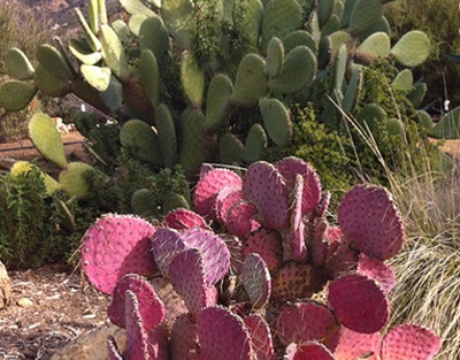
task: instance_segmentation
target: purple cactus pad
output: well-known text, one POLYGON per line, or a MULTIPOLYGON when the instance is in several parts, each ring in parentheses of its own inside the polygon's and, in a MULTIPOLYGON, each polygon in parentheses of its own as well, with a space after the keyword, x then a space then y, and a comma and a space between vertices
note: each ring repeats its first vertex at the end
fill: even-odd
POLYGON ((282 241, 279 237, 277 232, 263 228, 246 238, 244 245, 244 255, 247 255, 251 253, 255 253, 259 254, 267 265, 268 268, 272 273, 278 270, 282 263, 283 251, 282 241))
POLYGON ((345 274, 329 285, 328 302, 334 313, 341 324, 354 331, 364 333, 373 333, 381 330, 388 320, 390 312, 389 302, 382 290, 373 280, 365 276, 357 274, 345 274))
POLYGON ((390 265, 387 265, 380 260, 371 258, 363 254, 361 254, 359 259, 357 272, 361 274, 373 279, 380 285, 383 291, 386 295, 390 293, 396 283, 396 277, 395 273, 390 265))
POLYGON ((244 286, 255 309, 263 307, 269 300, 271 292, 271 278, 267 266, 259 254, 252 254, 246 255, 241 271, 241 276, 244 286))
POLYGON ((151 239, 155 232, 155 228, 145 220, 132 216, 107 214, 100 218, 89 228, 84 237, 81 256, 84 271, 89 281, 97 290, 107 294, 111 294, 117 282, 125 275, 129 273, 136 273, 143 276, 151 276, 157 270, 150 248, 151 239))
POLYGON ((174 324, 171 334, 170 346, 171 350, 171 360, 199 360, 198 336, 196 323, 192 321, 189 315, 185 314, 177 318, 174 324))
POLYGON ((389 193, 384 188, 372 185, 364 185, 356 187, 351 191, 345 195, 339 208, 338 215, 339 224, 344 234, 349 240, 354 248, 367 255, 383 261, 390 258, 395 255, 401 250, 404 239, 404 231, 402 221, 389 193))
POLYGON ((176 255, 181 252, 187 248, 183 241, 181 240, 179 232, 173 229, 167 228, 158 228, 153 237, 151 243, 152 252, 156 263, 163 276, 168 277, 169 275, 169 266, 171 262, 176 255))
POLYGON ((139 309, 145 330, 149 331, 161 324, 165 316, 165 309, 163 304, 153 287, 145 278, 135 274, 127 274, 117 284, 113 292, 113 296, 112 301, 108 308, 108 316, 112 323, 123 328, 126 328, 125 317, 125 293, 129 290, 135 294, 138 303, 139 309))
POLYGON ((167 227, 178 230, 182 230, 196 228, 200 228, 210 230, 209 226, 207 225, 205 221, 201 216, 190 210, 186 209, 179 208, 172 211, 167 214, 163 221, 164 226, 167 227))
POLYGON ((276 326, 278 337, 282 344, 286 346, 292 343, 304 343, 313 340, 327 340, 332 337, 334 333, 338 330, 338 326, 332 313, 327 307, 313 301, 306 301, 286 306, 279 315, 276 326))
POLYGON ((271 335, 269 327, 267 323, 261 315, 254 314, 244 317, 244 322, 248 329, 250 333, 252 341, 252 347, 255 354, 256 354, 257 360, 275 360, 275 354, 271 335))
POLYGON ((379 356, 381 343, 381 336, 379 332, 368 334, 355 332, 347 328, 342 326, 337 334, 337 336, 333 344, 329 346, 333 351, 335 358, 340 359, 356 359, 379 360, 379 356))
POLYGON ((125 321, 127 333, 127 344, 123 357, 124 359, 143 360, 150 359, 148 347, 148 334, 143 325, 142 317, 140 313, 138 303, 135 294, 128 289, 125 293, 125 321))
POLYGON ((241 201, 234 205, 228 212, 226 224, 227 229, 233 234, 241 238, 245 238, 251 231, 255 231, 260 225, 253 218, 257 213, 257 209, 253 205, 248 203, 244 201, 241 201))

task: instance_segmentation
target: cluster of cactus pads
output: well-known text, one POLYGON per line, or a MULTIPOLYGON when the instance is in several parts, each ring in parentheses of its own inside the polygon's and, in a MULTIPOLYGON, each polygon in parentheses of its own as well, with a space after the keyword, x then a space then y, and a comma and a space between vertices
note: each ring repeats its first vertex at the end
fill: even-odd
POLYGON ((82 248, 82 266, 89 280, 97 290, 113 296, 107 313, 113 323, 127 329, 127 344, 124 350, 118 348, 112 338, 108 342, 110 359, 234 360, 317 359, 355 360, 360 359, 433 359, 440 347, 440 341, 430 330, 414 325, 401 325, 382 334, 390 316, 388 295, 395 282, 395 274, 385 261, 395 255, 403 245, 404 229, 398 212, 386 190, 372 185, 357 186, 344 197, 338 211, 338 225, 330 225, 326 219, 329 202, 327 194, 323 195, 319 179, 314 169, 298 158, 289 157, 274 165, 264 162, 256 162, 249 166, 243 177, 229 170, 204 166, 194 193, 195 210, 176 209, 165 216, 161 224, 152 224, 135 216, 108 214, 102 217, 87 231, 82 248))
MULTIPOLYGON (((248 164, 261 159, 261 154, 270 142, 282 147, 290 142, 292 135, 292 123, 289 107, 299 97, 308 99, 309 91, 316 79, 330 78, 327 94, 347 113, 354 113, 362 82, 361 68, 379 59, 394 59, 403 67, 411 68, 425 62, 430 50, 429 38, 419 30, 406 33, 394 46, 390 40, 390 27, 383 14, 383 0, 322 0, 315 2, 295 0, 249 0, 245 1, 203 0, 119 0, 129 16, 128 24, 121 20, 109 24, 104 0, 89 0, 89 20, 76 10, 84 35, 69 41, 67 50, 57 38, 55 45, 45 44, 38 49, 36 69, 20 49, 10 49, 7 60, 8 73, 15 79, 0 86, 0 103, 5 109, 13 111, 25 108, 37 91, 50 96, 63 96, 71 92, 104 112, 118 115, 124 125, 120 135, 121 145, 131 151, 133 156, 152 165, 170 167, 179 162, 188 175, 196 175, 202 162, 217 160, 221 163, 239 163, 248 164), (245 116, 244 108, 252 108, 253 112, 245 116)), ((410 69, 397 71, 391 87, 408 92, 415 107, 419 105, 426 91, 425 84, 414 83, 410 69)), ((383 109, 372 103, 360 117, 385 123, 398 133, 402 125, 393 119, 387 120, 383 109)), ((335 103, 327 102, 322 119, 327 123, 336 123, 341 116, 335 103)), ((419 119, 430 119, 422 111, 419 119)))

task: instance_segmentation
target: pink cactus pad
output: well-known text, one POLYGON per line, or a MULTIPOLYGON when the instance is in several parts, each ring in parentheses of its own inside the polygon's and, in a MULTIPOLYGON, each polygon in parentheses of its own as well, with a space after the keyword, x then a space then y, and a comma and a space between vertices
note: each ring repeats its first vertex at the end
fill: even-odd
POLYGON ((244 178, 243 185, 243 196, 245 200, 253 204, 259 212, 261 219, 261 223, 266 227, 270 229, 280 229, 288 226, 290 217, 288 192, 283 178, 276 168, 272 165, 266 162, 260 161, 250 165, 244 178))
POLYGON ((163 327, 159 326, 148 333, 148 345, 147 345, 149 356, 145 359, 158 360, 170 360, 169 353, 169 340, 168 333, 163 327))
POLYGON ((182 296, 190 313, 195 315, 202 309, 215 303, 207 303, 205 276, 201 255, 197 249, 192 248, 177 254, 170 264, 169 271, 170 280, 176 292, 182 296))
POLYGON ((228 222, 228 215, 231 208, 235 205, 243 200, 243 196, 242 191, 238 190, 238 191, 231 192, 230 194, 223 199, 220 206, 219 213, 217 214, 216 215, 221 223, 226 227, 228 222))
POLYGON ((332 242, 329 249, 336 248, 334 253, 328 256, 328 259, 325 267, 331 279, 334 279, 338 277, 342 274, 348 272, 353 271, 358 267, 359 253, 350 247, 348 243, 332 242))
POLYGON ((342 326, 337 335, 337 341, 333 346, 333 351, 335 359, 346 360, 362 359, 371 360, 379 360, 379 356, 381 343, 381 336, 379 332, 368 334, 355 332, 342 326))
POLYGON ((263 307, 269 300, 271 292, 271 278, 267 266, 259 254, 252 254, 246 255, 242 268, 241 276, 244 286, 255 309, 263 307))
POLYGON ((381 260, 385 260, 397 254, 402 247, 404 238, 404 233, 402 221, 389 193, 383 188, 372 185, 363 185, 356 187, 345 196, 339 208, 338 217, 339 222, 344 234, 349 240, 355 249, 367 255, 381 260))
POLYGON ((439 339, 432 331, 420 326, 406 324, 393 329, 384 337, 381 352, 381 360, 430 360, 434 358, 442 345, 439 339))
POLYGON ((193 198, 195 208, 198 213, 206 217, 216 220, 213 209, 215 204, 215 199, 222 187, 229 185, 239 186, 241 189, 242 179, 237 174, 231 171, 223 169, 216 169, 206 172, 204 175, 199 181, 196 187, 193 198))
POLYGON ((291 344, 287 347, 286 352, 283 359, 286 360, 335 360, 332 353, 322 344, 315 341, 303 345, 291 344))
POLYGON ((176 319, 171 334, 170 344, 171 354, 171 360, 198 360, 198 336, 196 324, 191 320, 189 315, 182 315, 176 319))
POLYGON ((283 249, 282 242, 278 235, 279 233, 263 228, 246 238, 244 245, 244 254, 256 253, 259 254, 267 265, 268 269, 273 273, 281 266, 283 254, 283 249))
POLYGON ((214 284, 221 279, 228 271, 230 267, 230 253, 223 240, 218 237, 213 233, 202 229, 190 229, 192 230, 187 230, 182 233, 180 238, 183 241, 187 248, 195 248, 199 250, 202 257, 205 274, 206 283, 211 285, 214 284))
POLYGON ((277 273, 272 276, 272 298, 276 299, 289 300, 303 299, 309 297, 314 293, 322 289, 323 287, 323 279, 317 274, 315 269, 311 265, 291 262, 284 265, 277 273))
POLYGON ((158 228, 153 237, 151 243, 152 252, 156 263, 163 276, 169 276, 169 266, 174 257, 180 252, 181 252, 187 248, 183 241, 181 240, 179 232, 173 229, 167 228, 158 228))
POLYGON ((251 338, 250 334, 242 319, 225 308, 219 307, 209 307, 200 312, 197 321, 197 327, 201 352, 200 360, 236 360, 252 360, 251 338))
POLYGON ((257 360, 275 360, 275 356, 272 339, 269 327, 267 323, 261 315, 255 314, 244 317, 244 322, 250 333, 252 341, 252 346, 253 350, 257 357, 257 360))
POLYGON ((323 196, 320 203, 316 206, 315 213, 316 217, 323 217, 325 216, 330 204, 331 197, 331 193, 330 192, 326 192, 323 196))
POLYGON ((286 346, 292 343, 303 343, 312 340, 327 340, 338 330, 338 326, 332 313, 327 307, 313 301, 306 301, 286 306, 279 315, 276 326, 278 337, 282 344, 286 346))
POLYGON ((304 178, 299 174, 297 174, 295 180, 294 187, 290 193, 291 211, 292 212, 291 217, 291 229, 295 231, 302 223, 302 197, 304 185, 304 178))
POLYGON ((378 285, 371 279, 365 276, 357 274, 345 274, 330 284, 329 288, 328 299, 329 304, 340 323, 354 331, 364 333, 373 333, 379 331, 388 321, 390 312, 388 299, 378 285))
POLYGON ((321 200, 322 191, 320 181, 316 171, 301 159, 293 157, 289 157, 280 161, 276 166, 279 171, 285 179, 288 189, 293 189, 295 186, 296 177, 299 173, 304 179, 302 203, 302 213, 305 215, 309 213, 317 207, 321 200))
POLYGON ((125 293, 125 313, 126 321, 125 319, 127 334, 127 343, 123 358, 141 360, 150 358, 148 347, 148 333, 143 326, 142 317, 140 313, 138 303, 135 294, 128 289, 125 293))
POLYGON ((190 229, 195 228, 200 228, 209 230, 209 227, 201 216, 190 210, 186 209, 179 208, 172 211, 167 214, 163 221, 164 226, 167 227, 178 230, 190 229))
POLYGON ((396 282, 396 276, 391 266, 386 264, 379 260, 367 256, 363 254, 361 254, 359 259, 357 272, 370 278, 374 279, 381 287, 383 291, 386 295, 390 293, 394 286, 396 282))
POLYGON ((136 273, 145 276, 151 276, 157 269, 150 248, 150 241, 155 232, 155 228, 145 220, 132 216, 106 214, 100 218, 89 228, 84 237, 81 256, 84 271, 91 284, 99 291, 110 294, 119 280, 128 273, 136 273))
POLYGON ((305 223, 301 222, 295 230, 291 228, 286 228, 281 230, 280 233, 283 239, 283 261, 289 261, 293 260, 295 261, 302 262, 306 259, 308 254, 306 245, 305 240, 305 223))
POLYGON ((123 359, 119 351, 114 338, 111 336, 109 336, 107 341, 108 349, 108 360, 123 360, 123 359))
POLYGON ((135 274, 127 274, 117 284, 113 292, 113 296, 112 301, 108 308, 108 316, 112 323, 123 328, 126 328, 125 317, 125 292, 128 290, 135 294, 137 300, 140 313, 144 326, 145 330, 149 331, 161 324, 165 316, 165 307, 151 284, 144 278, 135 274))
POLYGON ((244 260, 243 246, 241 241, 236 236, 229 234, 220 234, 227 247, 229 250, 231 256, 230 263, 230 270, 231 274, 237 274, 240 272, 240 268, 244 260))
POLYGON ((314 234, 309 245, 310 257, 310 262, 314 267, 319 268, 324 266, 330 251, 331 246, 327 239, 325 235, 328 227, 328 224, 326 220, 322 218, 318 218, 315 222, 314 230, 314 234))
POLYGON ((227 229, 233 234, 241 238, 245 238, 251 231, 256 230, 258 226, 261 226, 252 218, 257 214, 257 210, 254 205, 248 203, 244 201, 241 201, 236 204, 232 206, 228 213, 226 224, 227 229))
POLYGON ((216 219, 221 222, 222 220, 221 214, 221 210, 224 200, 231 194, 235 192, 238 192, 242 190, 242 186, 228 185, 226 186, 225 186, 221 189, 220 190, 216 196, 214 204, 214 211, 216 219))

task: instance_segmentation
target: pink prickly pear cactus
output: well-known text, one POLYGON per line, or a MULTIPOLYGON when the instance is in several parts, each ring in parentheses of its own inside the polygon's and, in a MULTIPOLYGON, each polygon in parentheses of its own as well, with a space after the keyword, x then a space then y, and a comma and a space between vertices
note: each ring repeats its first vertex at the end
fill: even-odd
POLYGON ((165 315, 165 307, 151 284, 144 278, 136 274, 128 274, 119 281, 114 289, 112 301, 108 308, 108 315, 111 321, 119 327, 126 328, 125 294, 129 289, 136 297, 138 306, 145 330, 149 331, 158 326, 163 322, 165 315))
POLYGON ((334 342, 328 346, 333 351, 335 359, 346 360, 361 359, 379 360, 379 356, 381 344, 381 334, 378 332, 367 334, 355 332, 347 328, 342 326, 337 334, 334 342))
POLYGON ((390 265, 387 265, 381 261, 367 256, 361 253, 358 264, 357 273, 367 276, 372 279, 373 279, 379 284, 383 291, 386 295, 390 293, 394 286, 396 282, 396 276, 393 270, 390 265))
POLYGON ((362 186, 357 186, 344 197, 339 208, 338 217, 341 229, 354 248, 368 256, 376 258, 381 260, 385 260, 397 254, 402 248, 404 237, 404 231, 402 222, 399 214, 388 192, 383 188, 372 185, 366 185, 362 186))
POLYGON ((249 254, 245 259, 241 271, 242 281, 252 303, 256 309, 264 306, 268 303, 271 293, 271 278, 267 266, 259 254, 249 254))
POLYGON ((84 271, 91 284, 99 291, 110 294, 119 280, 128 273, 136 273, 145 276, 150 276, 155 272, 156 266, 150 248, 151 239, 155 232, 155 228, 145 220, 134 216, 107 214, 100 218, 89 229, 84 236, 81 256, 84 271))
POLYGON ((255 354, 256 354, 257 360, 275 360, 275 353, 272 339, 269 327, 263 317, 257 314, 255 314, 244 317, 244 322, 250 333, 252 342, 252 347, 255 354))
POLYGON ((241 188, 242 180, 237 174, 229 170, 221 169, 214 169, 205 173, 198 183, 195 190, 193 198, 195 208, 198 213, 204 216, 215 220, 216 218, 214 213, 215 199, 222 187, 230 185, 241 188))
POLYGON ((382 329, 389 319, 389 302, 382 290, 373 280, 365 276, 357 274, 345 274, 335 281, 329 286, 328 301, 329 304, 340 323, 352 330, 363 333, 373 333, 382 329))
POLYGON ((210 230, 204 219, 199 215, 192 211, 187 209, 175 209, 167 214, 167 216, 163 220, 163 224, 167 227, 178 230, 183 230, 187 229, 200 228, 210 230))
POLYGON ((198 315, 197 326, 201 355, 200 360, 233 360, 237 359, 242 360, 252 360, 253 354, 251 344, 251 336, 243 321, 240 317, 221 307, 211 307, 205 309, 198 315))
POLYGON ((199 351, 197 326, 195 322, 191 320, 190 315, 184 314, 177 318, 175 322, 172 330, 170 343, 171 353, 171 360, 199 360, 199 351))
POLYGON ((330 310, 324 305, 311 301, 307 301, 285 306, 279 315, 277 320, 276 327, 279 340, 286 346, 292 343, 304 343, 311 340, 322 339, 326 341, 333 336, 338 329, 336 320, 330 310))
POLYGON ((298 345, 295 343, 289 345, 285 354, 284 359, 287 360, 334 360, 333 354, 322 344, 315 341, 313 341, 302 345, 298 345))

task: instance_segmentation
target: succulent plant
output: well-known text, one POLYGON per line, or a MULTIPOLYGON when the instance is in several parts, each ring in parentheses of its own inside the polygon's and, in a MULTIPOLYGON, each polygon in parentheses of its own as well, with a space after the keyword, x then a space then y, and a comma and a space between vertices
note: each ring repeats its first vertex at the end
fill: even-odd
MULTIPOLYGON (((361 67, 380 59, 393 59, 404 67, 411 68, 425 61, 430 49, 428 37, 420 31, 409 32, 391 47, 388 23, 383 15, 383 5, 380 0, 364 1, 321 0, 314 6, 294 0, 207 1, 173 0, 158 1, 120 0, 121 5, 130 17, 127 25, 121 20, 108 24, 104 1, 90 0, 89 21, 77 9, 77 17, 82 26, 83 36, 69 41, 68 51, 57 38, 54 45, 41 45, 37 56, 39 64, 35 70, 20 49, 11 49, 7 60, 10 75, 17 78, 0 86, 0 104, 12 111, 26 106, 37 90, 54 97, 73 93, 101 110, 115 114, 122 125, 121 143, 133 156, 155 167, 170 167, 179 162, 190 177, 197 175, 202 163, 208 161, 247 164, 260 160, 264 149, 272 145, 283 147, 290 143, 292 133, 292 121, 289 109, 290 104, 306 98, 311 86, 327 77, 333 78, 327 94, 347 113, 354 113, 362 80, 361 67), (69 53, 77 60, 71 61, 69 53)), ((333 102, 326 101, 322 120, 336 128, 341 114, 333 102)), ((398 79, 393 86, 401 87, 402 79, 398 79)), ((413 86, 404 81, 404 88, 413 86)))
MULTIPOLYGON (((113 296, 113 301, 109 308, 109 316, 115 324, 127 327, 129 341, 122 359, 311 359, 354 359, 366 357, 385 360, 394 359, 432 359, 440 348, 440 340, 430 330, 414 325, 403 325, 382 333, 391 314, 387 296, 395 282, 395 275, 385 261, 394 256, 403 247, 404 231, 399 214, 388 192, 383 188, 372 185, 359 185, 345 196, 339 207, 338 225, 329 224, 326 219, 328 196, 322 194, 320 181, 314 169, 302 161, 291 157, 272 165, 265 162, 253 162, 242 177, 229 170, 206 168, 197 184, 194 197, 197 213, 190 210, 176 210, 167 215, 161 225, 154 226, 142 219, 127 215, 106 214, 89 229, 82 244, 82 265, 88 279, 97 289, 113 296), (168 358, 165 342, 172 348, 168 358), (169 285, 168 295, 163 291, 169 285)), ((109 339, 109 349, 114 358, 121 358, 121 352, 109 339)))

